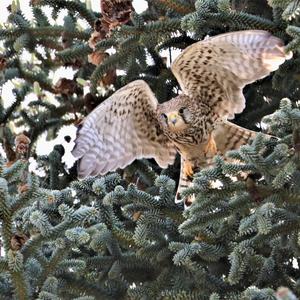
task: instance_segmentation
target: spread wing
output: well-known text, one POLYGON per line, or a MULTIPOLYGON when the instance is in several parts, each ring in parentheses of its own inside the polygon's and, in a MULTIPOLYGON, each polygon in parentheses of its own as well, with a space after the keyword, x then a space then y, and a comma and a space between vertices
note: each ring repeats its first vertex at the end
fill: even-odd
POLYGON ((242 90, 245 85, 267 76, 271 72, 276 70, 287 59, 291 58, 291 54, 285 54, 283 41, 267 32, 259 30, 247 30, 224 34, 195 43, 184 50, 177 58, 172 65, 172 70, 180 85, 184 93, 194 98, 204 102, 213 108, 214 112, 221 117, 233 118, 234 114, 242 112, 245 106, 245 99, 243 95, 242 90))
POLYGON ((110 171, 125 167, 136 159, 143 158, 154 158, 161 167, 165 168, 174 162, 176 151, 174 147, 160 129, 156 114, 158 102, 147 83, 141 80, 137 80, 120 89, 102 103, 86 117, 75 141, 75 146, 72 152, 75 158, 80 159, 78 165, 78 176, 81 178, 91 175, 104 174, 110 171))

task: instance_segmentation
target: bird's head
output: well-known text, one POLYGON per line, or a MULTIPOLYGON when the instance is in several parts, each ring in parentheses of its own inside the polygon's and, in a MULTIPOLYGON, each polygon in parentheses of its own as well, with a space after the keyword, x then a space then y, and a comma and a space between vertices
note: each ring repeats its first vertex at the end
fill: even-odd
POLYGON ((168 102, 161 104, 159 108, 159 117, 162 125, 166 128, 171 131, 176 132, 184 130, 189 127, 193 120, 192 110, 189 104, 189 101, 184 101, 186 96, 181 95, 175 98, 174 98, 168 102))

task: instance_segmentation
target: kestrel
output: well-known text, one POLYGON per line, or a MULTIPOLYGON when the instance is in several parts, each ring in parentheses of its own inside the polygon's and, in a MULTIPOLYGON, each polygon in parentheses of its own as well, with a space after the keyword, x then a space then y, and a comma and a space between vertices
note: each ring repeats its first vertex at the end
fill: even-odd
POLYGON ((101 174, 125 167, 136 159, 147 158, 154 158, 160 167, 166 168, 173 163, 177 152, 181 155, 181 172, 178 190, 176 196, 180 200, 180 191, 190 185, 194 172, 208 165, 215 154, 223 155, 227 151, 237 148, 255 136, 255 132, 245 129, 227 121, 245 109, 245 99, 242 92, 244 86, 266 76, 271 72, 277 70, 282 63, 292 55, 285 53, 283 41, 267 32, 259 30, 248 30, 223 34, 197 42, 186 48, 173 63, 171 68, 182 90, 182 94, 160 105, 155 96, 146 82, 142 80, 135 80, 117 91, 87 116, 78 132, 74 148, 72 152, 75 158, 80 159, 78 163, 78 174, 79 178, 101 174))

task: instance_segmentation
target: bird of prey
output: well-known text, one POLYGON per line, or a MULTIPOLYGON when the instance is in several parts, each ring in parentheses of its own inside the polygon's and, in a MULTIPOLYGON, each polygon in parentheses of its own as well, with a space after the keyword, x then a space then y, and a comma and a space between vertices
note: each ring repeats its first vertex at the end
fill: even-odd
POLYGON ((277 70, 282 63, 291 57, 291 53, 286 54, 283 41, 267 32, 260 30, 245 30, 218 35, 195 43, 185 49, 172 64, 171 69, 181 88, 183 93, 160 105, 155 96, 146 82, 142 80, 133 81, 117 91, 92 111, 85 119, 82 126, 78 131, 77 136, 72 154, 78 159, 78 174, 79 178, 101 174, 125 167, 136 159, 147 158, 154 158, 160 167, 166 168, 173 163, 177 151, 181 156, 181 173, 176 197, 180 200, 180 191, 189 185, 195 171, 206 166, 212 157, 216 154, 223 155, 226 151, 235 149, 255 136, 254 132, 238 126, 228 121, 245 109, 245 99, 242 92, 244 86, 264 77, 273 71, 277 70))

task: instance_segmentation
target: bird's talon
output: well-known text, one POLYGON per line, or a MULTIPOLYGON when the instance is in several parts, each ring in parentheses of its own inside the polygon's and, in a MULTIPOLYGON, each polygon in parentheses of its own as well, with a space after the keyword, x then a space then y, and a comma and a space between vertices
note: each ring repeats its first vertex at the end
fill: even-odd
POLYGON ((217 153, 217 147, 214 139, 211 134, 210 134, 207 145, 206 146, 204 152, 205 150, 205 154, 209 154, 214 155, 217 153))
POLYGON ((194 173, 192 164, 188 162, 185 162, 184 165, 184 173, 186 177, 192 177, 194 173))

